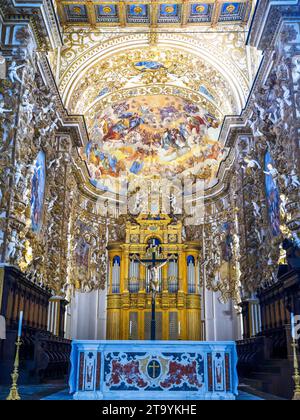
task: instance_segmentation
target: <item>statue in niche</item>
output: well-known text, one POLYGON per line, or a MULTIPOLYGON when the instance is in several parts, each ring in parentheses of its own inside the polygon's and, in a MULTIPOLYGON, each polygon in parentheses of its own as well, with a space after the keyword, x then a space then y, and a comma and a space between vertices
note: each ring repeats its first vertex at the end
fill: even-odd
POLYGON ((290 269, 300 269, 300 248, 297 243, 293 240, 289 239, 285 239, 282 244, 283 249, 286 251, 286 256, 289 268, 290 269))

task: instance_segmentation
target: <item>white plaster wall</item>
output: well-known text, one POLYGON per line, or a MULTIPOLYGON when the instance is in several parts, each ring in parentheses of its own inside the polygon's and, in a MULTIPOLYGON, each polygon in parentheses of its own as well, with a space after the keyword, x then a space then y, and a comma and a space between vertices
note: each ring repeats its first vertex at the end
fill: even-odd
POLYGON ((204 298, 202 304, 204 308, 202 318, 205 322, 206 340, 209 341, 223 341, 238 340, 242 338, 241 325, 241 321, 240 316, 238 316, 232 302, 230 301, 225 304, 220 303, 218 299, 220 296, 219 292, 216 293, 208 290, 204 290, 204 298))
POLYGON ((67 331, 66 336, 71 339, 88 340, 104 340, 106 337, 106 291, 91 291, 93 292, 85 293, 75 292, 75 296, 73 297, 68 311, 69 315, 67 315, 67 331))

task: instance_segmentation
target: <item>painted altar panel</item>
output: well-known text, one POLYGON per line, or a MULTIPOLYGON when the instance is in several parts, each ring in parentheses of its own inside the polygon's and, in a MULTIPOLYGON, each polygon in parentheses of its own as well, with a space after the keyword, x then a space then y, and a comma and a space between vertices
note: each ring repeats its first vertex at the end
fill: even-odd
POLYGON ((122 391, 122 399, 234 399, 237 394, 237 388, 238 382, 236 369, 237 359, 235 342, 180 342, 144 341, 137 343, 130 341, 74 341, 72 345, 72 369, 70 379, 70 392, 74 393, 74 399, 119 399, 122 391))

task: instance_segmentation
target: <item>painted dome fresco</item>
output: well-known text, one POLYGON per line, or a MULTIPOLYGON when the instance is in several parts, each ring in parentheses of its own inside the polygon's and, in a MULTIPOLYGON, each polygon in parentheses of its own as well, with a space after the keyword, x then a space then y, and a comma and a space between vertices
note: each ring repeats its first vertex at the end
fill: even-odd
POLYGON ((80 158, 81 173, 87 186, 95 194, 106 191, 118 194, 126 186, 132 191, 137 184, 147 188, 147 181, 154 177, 169 181, 182 181, 187 178, 193 181, 204 181, 204 188, 208 189, 217 184, 220 164, 228 158, 230 151, 219 137, 225 116, 240 113, 248 92, 247 67, 239 47, 240 43, 239 34, 209 32, 197 39, 198 34, 162 32, 153 33, 135 33, 129 28, 112 38, 108 30, 95 31, 91 34, 75 27, 66 29, 68 34, 60 70, 63 74, 59 87, 64 103, 70 114, 84 116, 88 135, 84 140, 78 150, 80 158), (230 44, 231 60, 223 53, 230 44), (232 48, 232 36, 236 41, 236 47, 232 48))
POLYGON ((169 180, 179 177, 190 175, 200 179, 209 180, 214 176, 220 160, 224 154, 224 150, 217 140, 220 128, 220 122, 217 117, 198 105, 182 98, 174 96, 153 95, 151 96, 139 96, 118 102, 106 108, 99 115, 96 111, 88 121, 90 136, 90 141, 80 152, 83 159, 87 162, 92 183, 100 189, 112 190, 116 177, 125 176, 129 181, 136 177, 151 178, 154 173, 169 180))

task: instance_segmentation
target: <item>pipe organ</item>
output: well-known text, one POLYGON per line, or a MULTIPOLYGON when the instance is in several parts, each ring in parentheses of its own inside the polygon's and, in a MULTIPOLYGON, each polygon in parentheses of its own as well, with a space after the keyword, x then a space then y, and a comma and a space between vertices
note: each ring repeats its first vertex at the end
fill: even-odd
POLYGON ((107 340, 145 340, 150 339, 151 312, 151 272, 141 261, 147 258, 149 248, 154 243, 160 248, 162 257, 168 262, 160 268, 158 274, 158 291, 156 299, 156 340, 202 340, 201 321, 201 303, 200 288, 201 278, 199 258, 201 248, 199 242, 182 242, 182 223, 173 221, 168 215, 144 215, 139 216, 134 222, 128 222, 126 226, 126 238, 124 243, 116 242, 109 242, 108 248, 110 267, 108 279, 107 314, 107 340))

